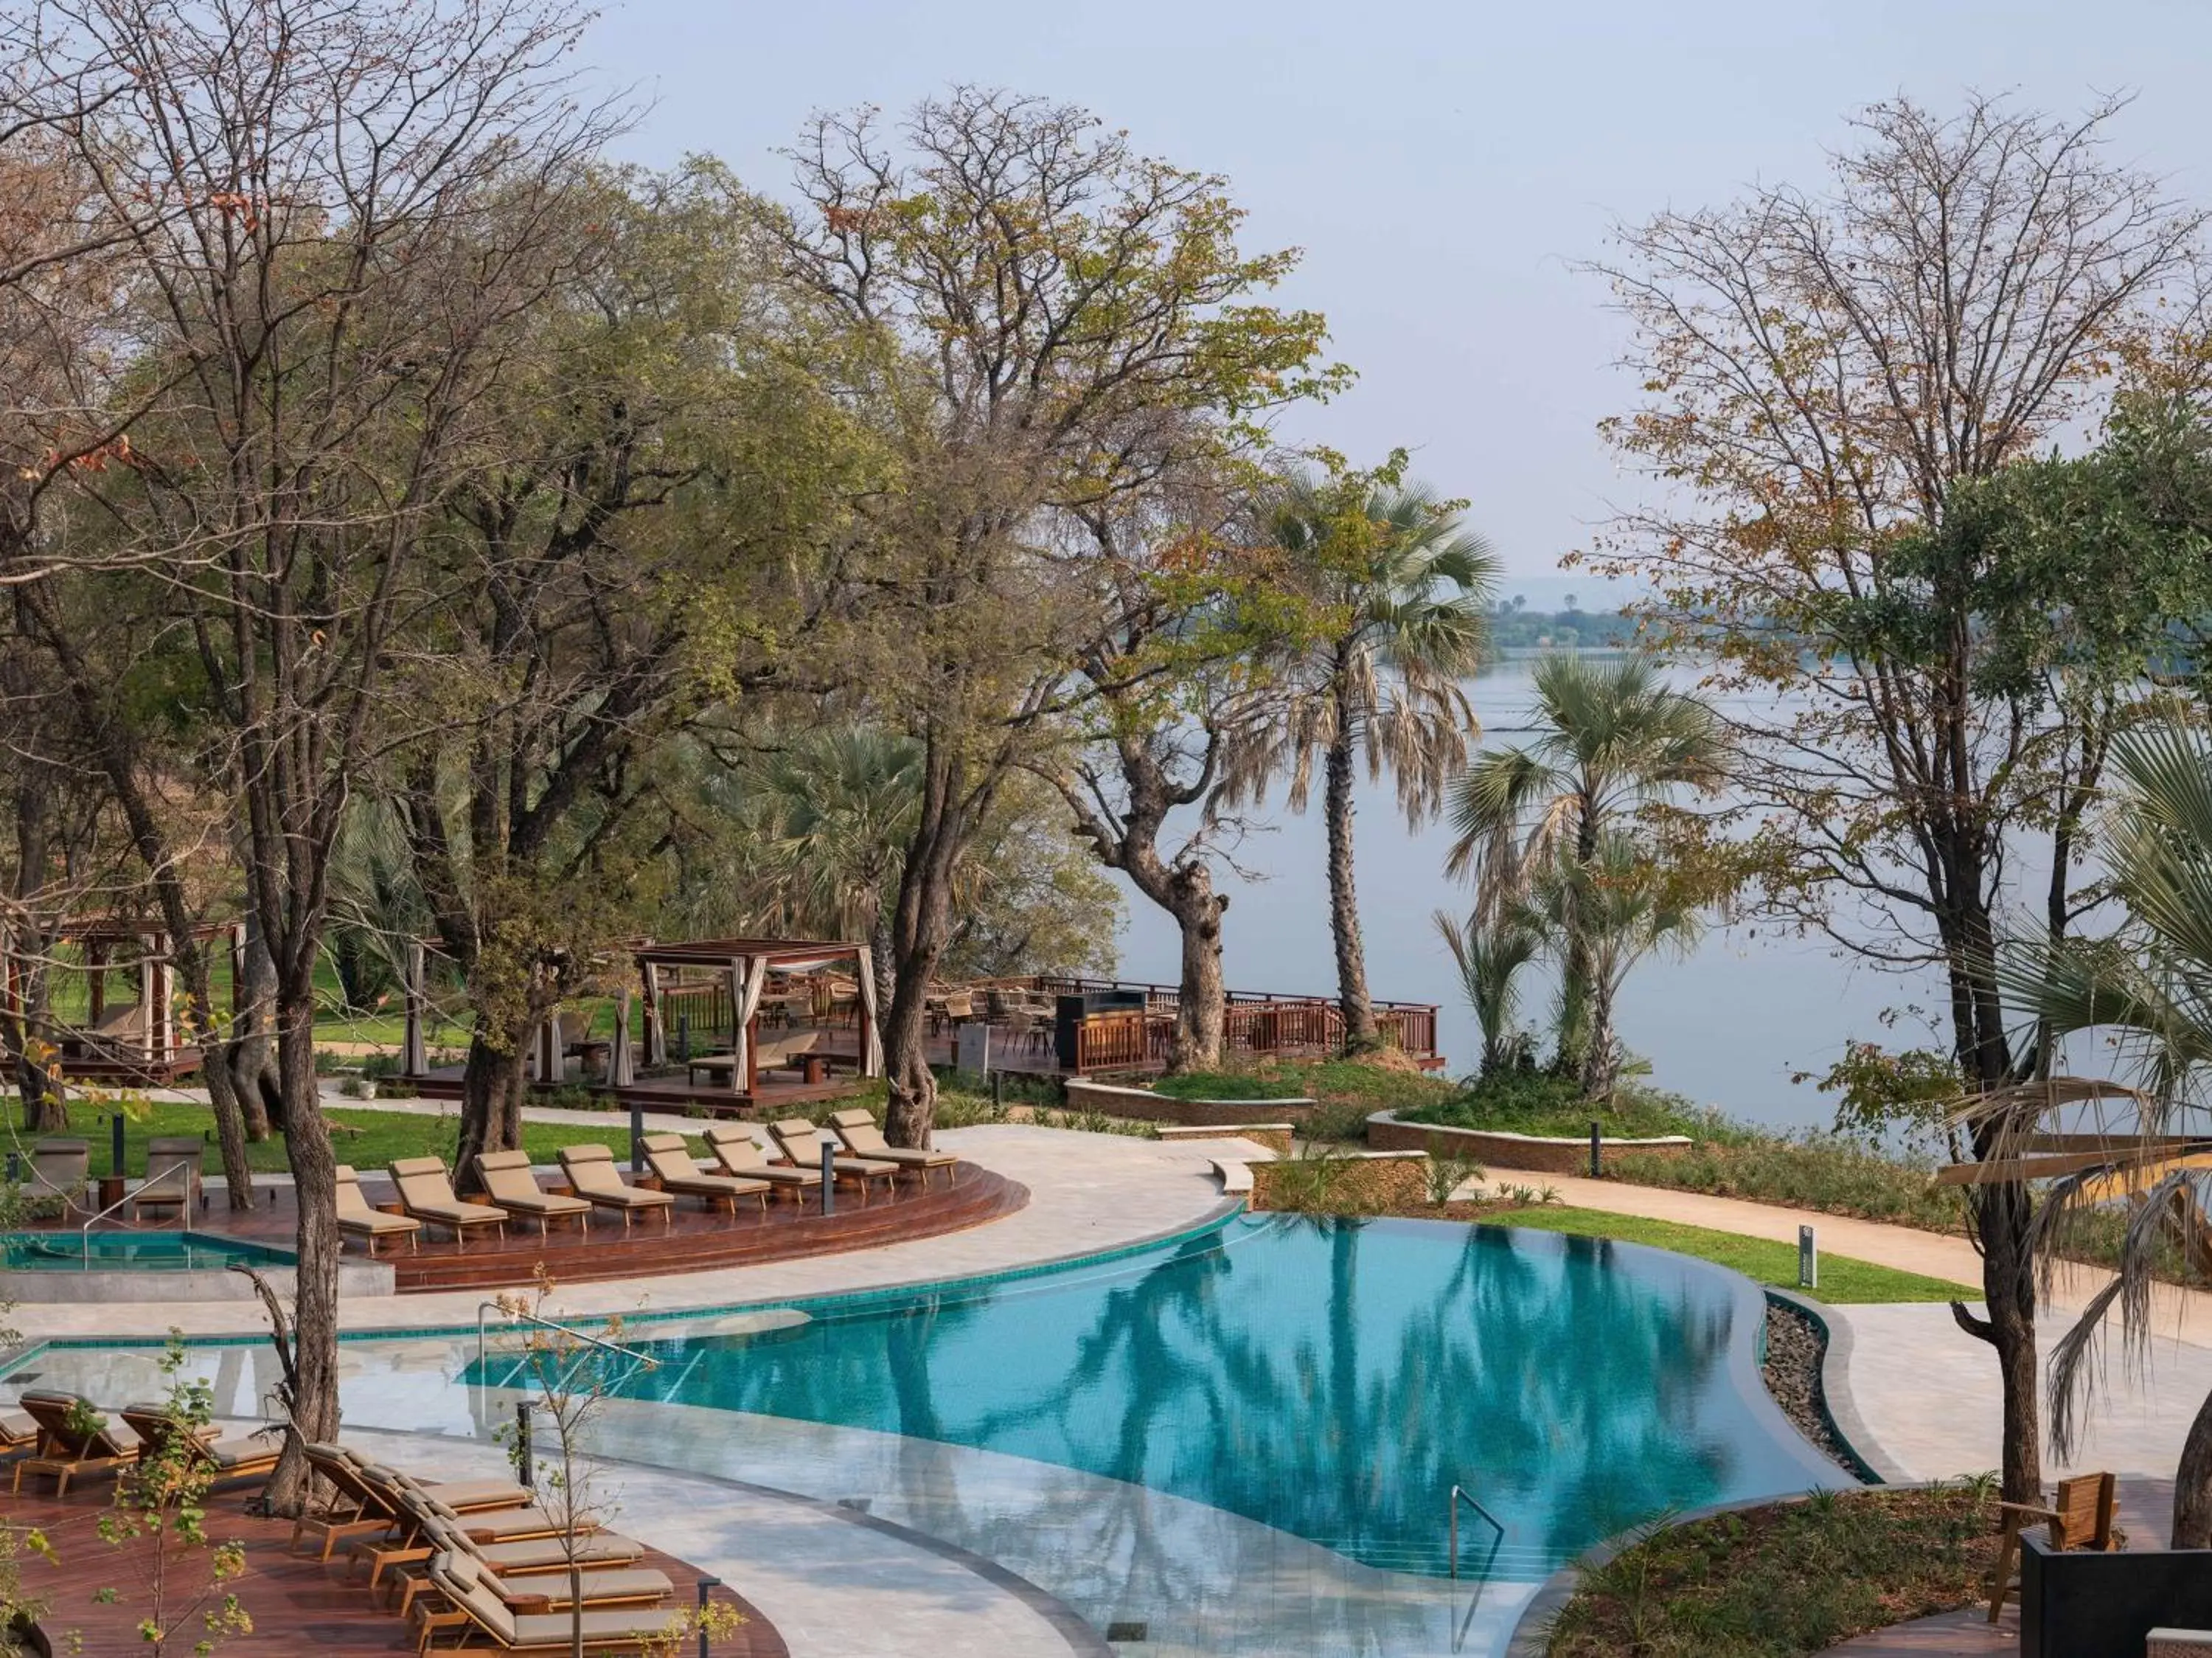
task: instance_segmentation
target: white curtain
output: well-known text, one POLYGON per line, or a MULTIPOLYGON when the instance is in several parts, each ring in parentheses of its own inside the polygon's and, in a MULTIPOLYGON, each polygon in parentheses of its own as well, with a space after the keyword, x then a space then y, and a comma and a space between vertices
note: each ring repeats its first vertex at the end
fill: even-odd
POLYGON ((768 964, 765 957, 732 958, 731 966, 736 1031, 732 1092, 743 1093, 748 1090, 748 1054, 750 1027, 764 990, 768 964))
POLYGON ((631 996, 625 987, 618 994, 617 999, 617 1019, 608 1064, 608 1079, 611 1085, 617 1088, 631 1086, 635 1082, 635 1064, 630 1035, 631 996))
POLYGON ((873 971, 872 949, 865 946, 858 948, 855 952, 861 1025, 862 1076, 872 1077, 883 1075, 884 1058, 878 1029, 878 991, 873 971))

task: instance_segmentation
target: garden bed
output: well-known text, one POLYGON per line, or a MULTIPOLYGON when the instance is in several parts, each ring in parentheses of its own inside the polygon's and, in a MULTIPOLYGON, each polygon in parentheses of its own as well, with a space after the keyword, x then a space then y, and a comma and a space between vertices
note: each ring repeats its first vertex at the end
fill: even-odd
POLYGON ((1994 1564, 1998 1541, 1995 1483, 1977 1481, 1924 1488, 1816 1493, 1805 1498, 1727 1512, 1657 1531, 1581 1572, 1577 1588, 1557 1616, 1546 1651, 1554 1658, 1804 1658, 1860 1633, 1962 1606, 1976 1600, 1994 1564))

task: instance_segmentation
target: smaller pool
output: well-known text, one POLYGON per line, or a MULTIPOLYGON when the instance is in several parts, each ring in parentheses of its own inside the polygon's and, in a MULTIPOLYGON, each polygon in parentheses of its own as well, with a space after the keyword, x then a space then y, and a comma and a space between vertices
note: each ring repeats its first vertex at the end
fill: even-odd
POLYGON ((0 1271, 70 1272, 88 1271, 175 1272, 223 1269, 234 1261, 259 1265, 290 1266, 295 1259, 292 1253, 277 1247, 187 1231, 94 1232, 88 1237, 75 1232, 0 1232, 0 1271))

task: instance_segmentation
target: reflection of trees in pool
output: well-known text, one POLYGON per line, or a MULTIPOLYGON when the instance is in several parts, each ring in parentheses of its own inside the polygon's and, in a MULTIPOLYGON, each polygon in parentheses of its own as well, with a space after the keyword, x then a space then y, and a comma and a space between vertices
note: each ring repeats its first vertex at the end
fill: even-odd
MULTIPOLYGON (((1687 1283, 1623 1265, 1605 1244, 1575 1239, 1518 1247, 1504 1234, 1471 1230, 1447 1259, 1428 1236, 1346 1222, 1288 1222, 1243 1248, 1194 1241, 1133 1277, 1035 1293, 971 1295, 709 1345, 725 1350, 711 1366, 672 1362, 629 1391, 1006 1451, 1194 1498, 1388 1566, 1437 1566, 1449 1486, 1465 1482, 1508 1519, 1516 1547, 1567 1551, 1665 1506, 1704 1502, 1727 1489, 1731 1456, 1705 1412, 1730 1339, 1730 1311, 1687 1283)), ((1152 1537, 1142 1501, 1135 1495, 1091 1546, 1165 1584, 1178 1576, 1173 1550, 1152 1537)))

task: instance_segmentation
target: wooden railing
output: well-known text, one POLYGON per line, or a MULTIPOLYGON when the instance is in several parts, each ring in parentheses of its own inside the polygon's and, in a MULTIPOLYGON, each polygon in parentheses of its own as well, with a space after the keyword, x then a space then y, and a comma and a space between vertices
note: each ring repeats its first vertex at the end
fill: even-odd
POLYGON ((1151 1059, 1148 1030, 1151 1021, 1147 1012, 1133 1009, 1098 1013, 1088 1016, 1077 1027, 1077 1072, 1083 1073, 1146 1068, 1151 1059))
MULTIPOLYGON (((1341 1045, 1341 1018, 1334 999, 1231 990, 1227 992, 1226 1040, 1231 1051, 1257 1053, 1320 1051, 1341 1045)), ((1148 1013, 1173 1015, 1180 1006, 1179 986, 1145 982, 1098 979, 1067 975, 1037 975, 1027 979, 1003 981, 1048 995, 1143 992, 1148 1013)), ((1373 1003, 1379 1030, 1386 1042, 1418 1058, 1436 1054, 1437 1006, 1378 1000, 1373 1003)))

